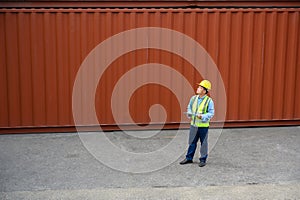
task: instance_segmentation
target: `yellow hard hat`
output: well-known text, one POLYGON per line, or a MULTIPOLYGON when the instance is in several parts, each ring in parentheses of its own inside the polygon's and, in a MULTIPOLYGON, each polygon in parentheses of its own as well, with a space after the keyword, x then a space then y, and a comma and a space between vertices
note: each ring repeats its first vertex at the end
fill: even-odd
POLYGON ((211 85, 210 81, 207 80, 203 80, 198 84, 208 90, 211 90, 211 85))

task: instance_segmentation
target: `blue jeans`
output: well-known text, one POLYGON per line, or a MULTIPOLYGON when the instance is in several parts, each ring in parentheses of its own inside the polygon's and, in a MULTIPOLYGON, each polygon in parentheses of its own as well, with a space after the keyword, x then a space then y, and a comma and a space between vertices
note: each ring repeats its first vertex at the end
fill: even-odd
POLYGON ((188 151, 186 155, 186 159, 189 160, 193 160, 194 155, 197 147, 197 144, 200 137, 201 148, 200 146, 200 162, 206 162, 206 161, 208 154, 208 145, 207 141, 208 137, 208 127, 198 127, 190 126, 189 141, 189 146, 188 151))

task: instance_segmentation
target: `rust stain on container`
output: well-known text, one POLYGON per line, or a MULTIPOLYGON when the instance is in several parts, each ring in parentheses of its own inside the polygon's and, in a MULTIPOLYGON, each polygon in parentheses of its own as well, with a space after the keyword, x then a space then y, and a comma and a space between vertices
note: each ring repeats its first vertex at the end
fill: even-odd
MULTIPOLYGON (((40 130, 44 127, 58 131, 74 126, 72 111, 72 91, 76 75, 81 64, 90 52, 99 44, 114 35, 124 31, 142 27, 161 27, 171 29, 185 34, 194 39, 206 49, 218 67, 225 85, 227 96, 227 105, 226 126, 246 126, 294 124, 300 124, 300 93, 300 29, 299 8, 239 9, 90 9, 55 9, 12 9, 0 9, 0 110, 0 132, 4 133, 29 128, 40 130)), ((177 55, 166 51, 151 48, 133 51, 123 55, 111 64, 99 81, 95 97, 95 103, 99 123, 113 129, 116 125, 111 110, 111 98, 114 87, 123 74, 137 66, 149 63, 160 63, 171 67, 180 73, 189 81, 191 85, 197 83, 202 77, 186 60, 177 55)), ((177 99, 169 89, 155 84, 148 84, 136 90, 130 100, 130 114, 136 123, 144 125, 150 122, 149 110, 152 105, 157 104, 164 106, 167 114, 166 123, 173 127, 180 122, 181 115, 177 99)), ((219 117, 220 99, 217 95, 216 101, 216 115, 213 122, 218 122, 219 117)), ((163 113, 156 115, 158 125, 163 119, 163 113)), ((106 51, 107 57, 114 49, 114 43, 106 51)), ((87 117, 83 126, 93 126, 87 117)), ((219 89, 217 85, 213 85, 213 92, 218 93, 219 89)), ((171 84, 175 84, 170 77, 166 77, 171 84)), ((193 49, 181 49, 189 52, 193 53, 193 49)), ((89 87, 81 89, 89 92, 89 87)), ((124 38, 124 45, 129 45, 124 38)), ((128 119, 122 119, 125 124, 128 119)), ((147 77, 147 73, 141 75, 147 77)), ((93 80, 97 77, 89 77, 93 80)))

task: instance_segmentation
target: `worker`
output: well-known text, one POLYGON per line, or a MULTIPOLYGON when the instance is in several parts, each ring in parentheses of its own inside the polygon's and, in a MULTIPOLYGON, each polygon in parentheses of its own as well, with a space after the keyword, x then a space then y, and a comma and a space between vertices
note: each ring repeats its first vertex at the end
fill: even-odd
POLYGON ((211 97, 209 97, 208 93, 211 89, 211 85, 210 81, 206 80, 202 80, 198 85, 197 92, 196 90, 197 95, 192 96, 188 105, 187 110, 187 114, 191 121, 189 135, 189 145, 186 157, 183 161, 179 162, 182 165, 190 163, 193 163, 193 159, 197 146, 200 137, 201 148, 200 146, 200 158, 199 167, 205 167, 208 154, 208 132, 210 119, 214 116, 214 105, 213 101, 211 97))

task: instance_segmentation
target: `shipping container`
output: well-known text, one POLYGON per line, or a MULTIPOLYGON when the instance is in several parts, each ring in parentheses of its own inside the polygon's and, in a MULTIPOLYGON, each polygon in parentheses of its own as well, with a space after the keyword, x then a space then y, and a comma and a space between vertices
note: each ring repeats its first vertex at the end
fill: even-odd
MULTIPOLYGON (((146 45, 147 48, 133 48, 139 42, 133 31, 130 36, 123 34, 133 30, 159 28, 163 31, 154 35, 145 35, 146 40, 154 39, 164 43, 164 30, 172 30, 196 41, 208 54, 220 72, 222 81, 216 75, 211 93, 216 105, 216 114, 212 121, 213 126, 222 126, 224 119, 226 127, 250 126, 299 125, 300 121, 300 73, 300 7, 238 8, 97 8, 12 8, 0 8, 0 107, 0 133, 74 131, 74 125, 91 130, 97 126, 86 108, 85 95, 93 94, 94 101, 91 109, 95 110, 98 122, 103 130, 116 130, 120 124, 133 129, 135 124, 145 128, 178 128, 182 121, 188 128, 188 120, 182 117, 183 106, 187 106, 189 98, 193 95, 190 91, 185 93, 184 80, 186 80, 194 90, 201 79, 214 76, 208 67, 201 75, 189 60, 175 53, 146 45), (85 79, 98 84, 80 88, 81 96, 74 97, 74 85, 81 68, 85 62, 92 62, 85 79), (88 59, 103 43, 107 44, 101 58, 88 59), (81 109, 80 123, 74 123, 74 110, 81 109), (128 47, 134 49, 114 58, 117 51, 128 47), (165 85, 183 89, 179 93, 184 96, 178 98, 173 90, 165 85), (123 115, 124 104, 126 105, 133 122, 123 115), (117 36, 123 37, 120 43, 106 42, 117 36), (220 96, 221 87, 223 83, 226 94, 225 102, 220 96), (172 69, 166 77, 159 68, 172 69), (136 80, 148 80, 136 88, 136 80), (175 78, 179 73, 183 78, 182 82, 177 82, 175 78), (147 70, 134 70, 141 66, 148 67, 147 70), (103 61, 108 66, 96 66, 103 61), (118 84, 119 94, 113 94, 118 84), (127 73, 132 73, 130 78, 125 79, 127 73), (159 83, 151 81, 154 76, 159 83), (167 82, 160 86, 159 82, 167 82), (100 73, 101 77, 93 76, 100 73), (107 62, 113 58, 112 62, 107 62)), ((197 58, 194 47, 184 45, 185 39, 174 42, 182 45, 182 49, 176 50, 184 52, 197 58)), ((204 61, 204 65, 211 61, 204 61)))

